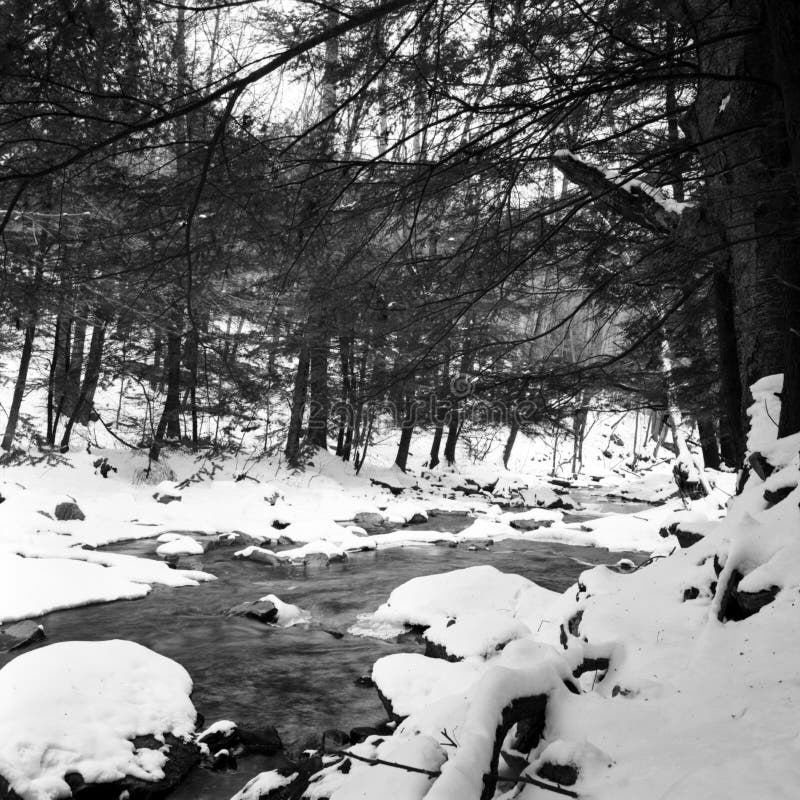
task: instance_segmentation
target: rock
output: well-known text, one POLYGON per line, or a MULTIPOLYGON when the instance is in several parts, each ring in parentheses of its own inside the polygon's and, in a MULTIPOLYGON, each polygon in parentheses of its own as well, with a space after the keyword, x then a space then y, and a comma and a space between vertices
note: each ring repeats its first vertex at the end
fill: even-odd
POLYGON ((226 749, 233 752, 240 740, 238 727, 235 722, 228 720, 221 720, 214 723, 199 735, 196 740, 198 745, 206 745, 211 753, 216 753, 221 750, 226 749))
POLYGON ((365 688, 373 688, 375 684, 370 674, 364 674, 356 678, 354 682, 357 686, 365 688))
POLYGON ((702 539, 704 535, 683 529, 682 529, 679 522, 674 522, 665 528, 661 528, 659 532, 660 536, 665 538, 670 535, 674 535, 678 540, 679 546, 686 549, 702 539))
POLYGON ((774 468, 760 452, 754 452, 748 458, 748 462, 753 471, 763 480, 765 480, 771 475, 774 470, 774 468))
MULTIPOLYGON (((131 740, 135 748, 159 749, 168 744, 167 761, 163 767, 164 778, 158 781, 146 781, 130 776, 108 783, 87 784, 82 774, 74 770, 65 774, 64 779, 72 791, 72 796, 78 800, 119 800, 122 796, 132 800, 159 800, 174 789, 200 760, 200 750, 195 743, 184 741, 167 732, 162 743, 151 735, 135 737, 131 740)), ((6 800, 23 800, 20 796, 9 788, 7 781, 0 775, 0 796, 6 800)))
POLYGON ((419 524, 427 522, 426 516, 420 513, 416 512, 411 517, 406 523, 406 525, 410 525, 419 524))
POLYGON ((222 547, 237 546, 235 547, 250 546, 271 546, 272 539, 263 535, 255 535, 239 531, 232 531, 234 532, 220 534, 213 540, 217 546, 222 547))
POLYGON ((55 509, 55 519, 61 521, 66 521, 77 520, 81 521, 85 520, 85 515, 76 503, 71 501, 65 501, 58 504, 55 509))
POLYGON ((385 523, 385 519, 382 514, 374 512, 359 512, 354 516, 353 520, 356 525, 368 528, 383 527, 385 523))
POLYGON ((357 726, 352 728, 350 732, 350 744, 357 744, 372 736, 388 736, 392 735, 393 730, 387 723, 383 723, 375 726, 357 726))
POLYGON ((738 570, 734 569, 731 574, 721 600, 718 615, 718 619, 723 622, 728 621, 740 621, 749 617, 756 613, 763 607, 774 600, 780 588, 776 586, 756 592, 748 592, 739 590, 739 584, 743 576, 738 570))
POLYGON ((552 526, 554 520, 546 520, 526 519, 524 518, 511 520, 509 524, 513 529, 524 531, 531 531, 540 528, 548 528, 552 526))
POLYGON ((158 491, 153 494, 153 498, 159 503, 164 504, 168 504, 172 502, 178 502, 182 501, 182 496, 178 494, 167 492, 158 491))
POLYGON ((331 753, 336 754, 345 748, 350 746, 351 742, 349 734, 341 730, 335 729, 329 729, 323 732, 322 739, 322 749, 323 753, 331 753))
MULTIPOLYGON (((120 781, 121 786, 117 793, 108 797, 116 800, 127 789, 131 800, 156 800, 174 789, 186 775, 200 760, 200 750, 194 742, 187 742, 167 733, 163 743, 151 735, 135 737, 132 741, 135 747, 157 749, 166 744, 170 747, 167 753, 168 759, 163 768, 166 777, 156 782, 147 782, 129 776, 120 781)), ((86 796, 91 796, 92 800, 100 795, 91 794, 86 796)))
POLYGON ((223 749, 214 753, 208 766, 212 771, 236 771, 238 766, 236 758, 228 749, 223 749))
POLYGON ((577 782, 578 774, 578 768, 573 764, 558 764, 546 762, 537 767, 537 775, 543 779, 562 786, 572 786, 577 782))
POLYGON ((103 479, 107 479, 108 475, 111 471, 118 472, 117 468, 110 464, 107 458, 103 457, 96 460, 92 463, 96 474, 99 471, 103 479))
POLYGON ((255 619, 265 624, 277 622, 278 609, 272 602, 265 600, 260 600, 253 602, 245 602, 235 606, 225 612, 225 616, 240 616, 255 619))
POLYGON ((240 742, 247 752, 264 754, 265 755, 273 755, 283 750, 283 745, 278 732, 274 726, 270 725, 264 725, 253 727, 238 727, 238 733, 240 742))
POLYGON ((280 535, 277 541, 277 545, 286 546, 294 545, 296 542, 289 537, 285 535, 280 535))
POLYGON ((277 530, 282 530, 290 526, 290 522, 275 518, 271 523, 271 527, 277 530))
POLYGON ((297 775, 292 782, 287 785, 258 796, 258 800, 300 800, 305 794, 309 786, 310 779, 325 766, 321 756, 315 754, 302 758, 294 763, 289 763, 276 769, 278 773, 287 777, 297 775))
POLYGON ((9 652, 18 650, 45 639, 46 638, 43 626, 31 621, 24 621, 9 625, 0 629, 0 648, 9 652))
POLYGON ((371 478, 370 481, 372 485, 380 486, 380 487, 388 489, 393 495, 399 495, 403 492, 406 487, 392 485, 386 482, 371 478))
POLYGON ((765 490, 763 494, 764 500, 772 506, 782 501, 797 488, 797 484, 784 486, 774 490, 765 490))
POLYGON ((286 559, 282 558, 273 552, 256 546, 248 546, 247 548, 234 554, 233 558, 241 559, 245 559, 274 566, 279 566, 286 563, 286 559))

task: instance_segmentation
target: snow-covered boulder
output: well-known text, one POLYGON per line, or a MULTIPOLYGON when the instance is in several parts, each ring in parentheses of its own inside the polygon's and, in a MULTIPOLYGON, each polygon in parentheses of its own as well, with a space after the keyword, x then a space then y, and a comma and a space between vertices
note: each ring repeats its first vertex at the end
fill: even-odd
POLYGON ((386 603, 380 606, 373 616, 376 621, 425 627, 469 614, 490 610, 512 610, 521 593, 533 583, 527 579, 517 575, 506 574, 489 565, 481 565, 445 573, 414 578, 393 590, 386 603))
POLYGON ((190 697, 193 682, 183 666, 138 644, 129 641, 113 640, 100 642, 62 642, 19 656, 0 671, 0 795, 27 800, 47 800, 72 796, 72 786, 105 784, 120 797, 126 791, 133 795, 145 788, 165 794, 197 760, 199 751, 192 740, 196 716, 190 697))
POLYGON ((156 553, 161 557, 183 555, 202 555, 204 552, 204 546, 198 541, 192 537, 186 535, 166 533, 158 537, 159 544, 156 549, 156 553))

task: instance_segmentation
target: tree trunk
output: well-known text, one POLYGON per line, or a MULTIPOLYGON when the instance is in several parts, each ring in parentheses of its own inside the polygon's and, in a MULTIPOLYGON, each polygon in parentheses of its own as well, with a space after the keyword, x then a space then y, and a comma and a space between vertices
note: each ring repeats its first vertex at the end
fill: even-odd
POLYGON ((407 468, 407 461, 414 428, 416 421, 416 413, 417 409, 413 389, 406 391, 404 402, 405 407, 401 430, 401 435, 397 453, 395 463, 404 473, 407 468))
POLYGON ((77 315, 73 319, 73 332, 68 367, 65 378, 64 399, 62 406, 62 411, 66 416, 70 417, 75 409, 78 401, 83 364, 87 320, 86 319, 87 310, 85 305, 81 304, 77 310, 77 315))
POLYGON ((308 392, 309 364, 309 351, 307 345, 304 340, 301 344, 295 376, 290 414, 290 419, 285 450, 285 454, 290 464, 295 467, 299 464, 300 450, 300 439, 303 418, 308 392))
POLYGON ((167 384, 164 414, 166 421, 166 437, 179 440, 181 436, 180 421, 180 396, 181 392, 180 379, 180 371, 182 350, 181 341, 181 328, 182 314, 177 305, 173 312, 173 316, 167 338, 167 359, 166 364, 167 384))
POLYGON ((762 3, 751 0, 689 0, 683 5, 690 18, 684 22, 697 44, 697 60, 701 76, 692 110, 682 119, 683 129, 698 151, 706 173, 709 215, 720 223, 727 237, 743 404, 749 403, 747 388, 758 379, 783 369, 783 299, 786 294, 779 280, 796 256, 796 243, 785 235, 791 228, 794 208, 781 100, 773 82, 774 66, 769 32, 764 24, 762 3))
POLYGON ((20 364, 10 407, 1 449, 11 451, 18 424, 21 405, 25 391, 35 335, 35 324, 31 323, 25 329, 25 335, 23 347, 20 358, 20 364))
POLYGON ((309 378, 308 383, 309 405, 309 416, 306 440, 310 445, 327 450, 327 440, 329 409, 328 382, 328 366, 330 346, 327 315, 321 308, 309 322, 309 378))
POLYGON ((504 467, 508 470, 508 465, 514 444, 519 430, 519 426, 516 418, 512 420, 507 440, 504 447, 502 459, 504 467))
POLYGON ((728 275, 716 269, 713 279, 713 296, 718 342, 720 386, 720 438, 723 457, 729 465, 738 468, 743 464, 746 447, 744 419, 742 415, 742 383, 739 371, 739 361, 734 320, 733 294, 728 275))
POLYGON ((697 419, 698 433, 705 467, 713 469, 719 469, 720 465, 720 455, 717 443, 716 431, 713 418, 710 414, 700 414, 697 419))
POLYGON ((65 427, 60 445, 60 451, 64 453, 68 452, 72 429, 77 420, 86 426, 94 409, 94 395, 98 383, 101 368, 103 347, 107 323, 97 321, 94 326, 90 343, 89 351, 86 362, 86 368, 78 399, 65 427))
POLYGON ((81 399, 77 421, 83 425, 87 425, 91 418, 94 410, 94 398, 100 375, 103 349, 108 322, 104 319, 96 319, 93 328, 81 391, 81 399))
POLYGON ((162 392, 164 383, 163 378, 162 362, 163 344, 161 334, 157 331, 154 336, 153 355, 153 368, 149 383, 152 391, 158 390, 162 392))
POLYGON ((192 437, 192 448, 196 452, 199 442, 197 398, 198 368, 198 337, 196 329, 192 326, 187 333, 184 357, 184 361, 189 377, 189 396, 192 437))
MULTIPOLYGON (((765 0, 768 26, 773 47, 775 73, 781 90, 785 124, 794 180, 795 194, 793 206, 790 210, 795 232, 800 226, 798 219, 798 198, 800 194, 800 64, 797 59, 800 48, 800 4, 795 0, 765 0)), ((784 341, 782 401, 778 435, 783 437, 800 431, 800 259, 795 248, 794 257, 786 260, 781 278, 784 304, 784 341)))
MULTIPOLYGON (((448 432, 444 450, 444 455, 449 467, 456 462, 456 445, 461 426, 461 420, 460 405, 469 393, 469 389, 466 384, 469 379, 468 374, 471 364, 471 341, 469 333, 465 338, 463 351, 460 364, 460 373, 453 381, 455 388, 461 387, 462 391, 456 393, 451 386, 451 400, 449 413, 448 432)), ((470 320, 470 329, 473 324, 470 320)))
POLYGON ((351 404, 352 364, 352 338, 347 336, 339 336, 339 345, 340 361, 342 380, 342 402, 339 411, 339 426, 336 449, 336 455, 340 457, 344 456, 346 433, 351 423, 353 408, 351 404))
POLYGON ((55 327, 53 353, 48 385, 48 402, 47 441, 51 446, 55 444, 56 432, 63 406, 66 383, 66 376, 69 363, 69 353, 71 326, 70 318, 62 309, 57 316, 55 327))

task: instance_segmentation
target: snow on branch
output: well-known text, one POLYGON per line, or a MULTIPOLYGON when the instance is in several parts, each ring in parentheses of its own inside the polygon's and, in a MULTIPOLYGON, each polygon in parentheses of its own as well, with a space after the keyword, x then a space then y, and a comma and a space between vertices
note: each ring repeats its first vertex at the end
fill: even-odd
POLYGON ((623 179, 612 169, 604 170, 587 163, 567 150, 558 150, 552 157, 553 164, 571 181, 587 190, 590 195, 626 219, 640 226, 658 233, 671 233, 677 228, 681 214, 690 203, 681 203, 666 197, 661 190, 635 178, 623 179))

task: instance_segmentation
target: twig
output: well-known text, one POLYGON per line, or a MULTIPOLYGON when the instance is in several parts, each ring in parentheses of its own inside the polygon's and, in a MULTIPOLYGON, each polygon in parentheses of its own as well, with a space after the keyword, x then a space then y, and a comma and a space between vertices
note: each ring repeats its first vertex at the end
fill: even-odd
MULTIPOLYGON (((376 758, 369 758, 352 753, 348 751, 338 751, 337 754, 347 758, 351 758, 372 765, 380 765, 387 766, 413 773, 423 774, 433 778, 441 776, 441 771, 435 770, 431 770, 376 758)), ((515 778, 508 779, 516 782, 520 782, 536 786, 555 793, 574 798, 580 797, 576 792, 564 788, 559 785, 553 785, 525 775, 520 775, 515 778)))

